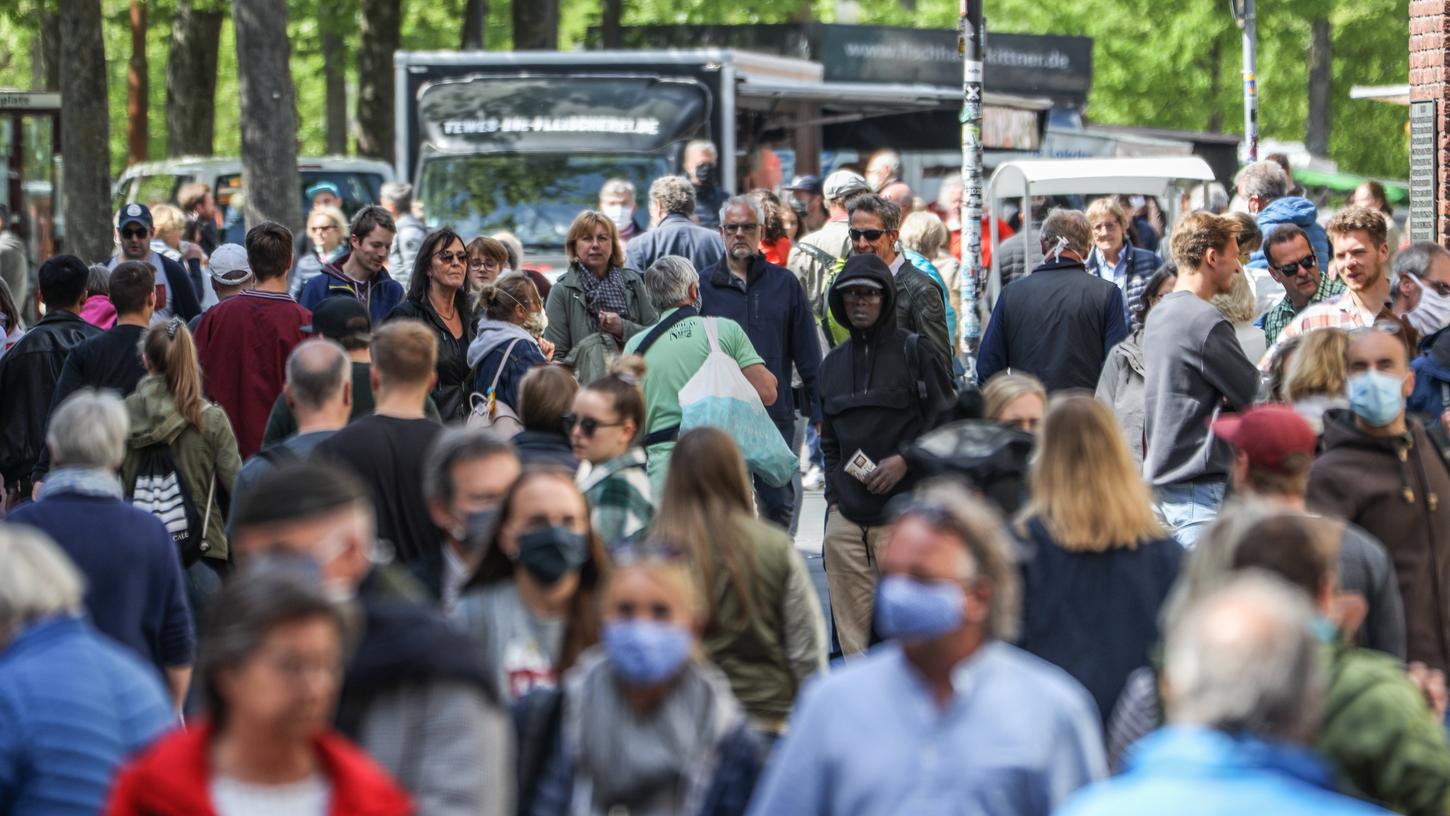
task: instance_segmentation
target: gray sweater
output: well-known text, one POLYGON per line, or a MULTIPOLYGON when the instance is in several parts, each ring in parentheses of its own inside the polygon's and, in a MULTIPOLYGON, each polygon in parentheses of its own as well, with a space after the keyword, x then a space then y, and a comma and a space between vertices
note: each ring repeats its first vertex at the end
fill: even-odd
POLYGON ((1153 486, 1159 487, 1201 480, 1226 480, 1232 461, 1231 449, 1210 432, 1209 423, 1225 404, 1231 410, 1242 410, 1251 404, 1258 388, 1259 372, 1241 349, 1231 324, 1211 305, 1191 292, 1179 291, 1168 294, 1149 314, 1142 343, 1145 363, 1145 432, 1148 440, 1143 473, 1153 486))

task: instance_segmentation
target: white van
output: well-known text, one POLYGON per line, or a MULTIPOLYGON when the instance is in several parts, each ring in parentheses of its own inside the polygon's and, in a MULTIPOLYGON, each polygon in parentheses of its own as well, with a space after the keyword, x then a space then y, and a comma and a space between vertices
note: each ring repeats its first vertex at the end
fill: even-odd
MULTIPOLYGON (((175 203, 177 190, 184 184, 199 181, 210 185, 219 207, 226 211, 232 194, 242 189, 241 159, 224 157, 191 157, 136 164, 126 169, 113 187, 113 204, 116 211, 125 203, 136 201, 149 205, 165 202, 175 203)), ((310 202, 306 201, 304 191, 320 181, 331 181, 341 191, 344 213, 351 214, 364 205, 378 203, 381 185, 394 180, 393 165, 375 159, 335 156, 313 158, 299 158, 299 196, 304 214, 310 209, 310 202)))

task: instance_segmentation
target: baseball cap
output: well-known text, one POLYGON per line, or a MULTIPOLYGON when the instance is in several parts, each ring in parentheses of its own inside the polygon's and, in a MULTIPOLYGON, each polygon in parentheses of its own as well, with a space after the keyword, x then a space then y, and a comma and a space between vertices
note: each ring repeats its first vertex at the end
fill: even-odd
POLYGON ((1226 416, 1213 422, 1211 428, 1216 435, 1247 455, 1252 465, 1271 468, 1279 468, 1287 457, 1297 454, 1313 456, 1318 444, 1317 436, 1307 421, 1291 408, 1279 405, 1264 405, 1236 415, 1226 416))
POLYGON ((341 192, 339 187, 333 182, 324 180, 318 182, 305 190, 305 196, 309 202, 321 192, 329 192, 336 197, 341 198, 341 192))
POLYGON ((127 225, 134 223, 142 223, 149 231, 153 225, 151 212, 147 206, 143 204, 134 202, 124 205, 118 213, 116 227, 123 230, 127 225))
POLYGON ((851 171, 841 170, 828 175, 823 184, 823 195, 828 200, 836 200, 855 192, 869 192, 870 188, 863 176, 851 171))
POLYGON ((219 284, 231 286, 244 284, 253 278, 245 248, 235 243, 225 243, 216 247, 209 259, 209 275, 219 284))
POLYGON ((785 185, 783 189, 790 191, 801 191, 816 194, 821 194, 823 187, 823 181, 818 175, 808 174, 795 176, 788 185, 785 185))
POLYGON ((303 327, 303 331, 348 345, 348 341, 366 344, 370 339, 371 322, 368 307, 355 297, 340 295, 325 298, 312 309, 312 325, 303 327))

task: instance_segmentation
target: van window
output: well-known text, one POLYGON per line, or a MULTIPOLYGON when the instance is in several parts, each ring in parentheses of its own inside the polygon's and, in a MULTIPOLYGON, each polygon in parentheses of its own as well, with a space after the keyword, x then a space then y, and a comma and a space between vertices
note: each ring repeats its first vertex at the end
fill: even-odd
POLYGON ((186 175, 159 174, 138 177, 132 181, 135 192, 130 199, 150 206, 160 203, 174 203, 176 191, 183 185, 192 181, 194 176, 186 175))
POLYGON ((339 171, 305 170, 300 172, 302 210, 304 214, 310 210, 310 203, 304 191, 320 181, 329 181, 336 185, 341 192, 343 203, 342 209, 345 215, 349 217, 364 206, 378 203, 380 199, 380 190, 383 180, 379 174, 356 171, 339 171))

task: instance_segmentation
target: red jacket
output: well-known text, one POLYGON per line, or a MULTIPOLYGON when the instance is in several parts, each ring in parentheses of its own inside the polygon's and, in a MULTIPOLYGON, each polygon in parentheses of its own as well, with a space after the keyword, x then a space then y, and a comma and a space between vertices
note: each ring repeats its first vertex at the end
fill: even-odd
POLYGON ((242 459, 246 460, 259 450, 270 411, 285 382, 285 362, 292 349, 306 338, 303 328, 311 324, 311 313, 286 294, 246 291, 213 307, 204 314, 195 334, 206 396, 222 407, 230 419, 242 459))
MULTIPOLYGON (((178 729, 164 737, 125 767, 118 776, 105 812, 106 816, 216 816, 210 797, 209 745, 214 730, 207 724, 185 730, 178 729)), ((334 816, 407 816, 415 811, 408 797, 369 756, 335 732, 326 732, 316 739, 315 744, 322 771, 330 786, 329 815, 334 816)))

